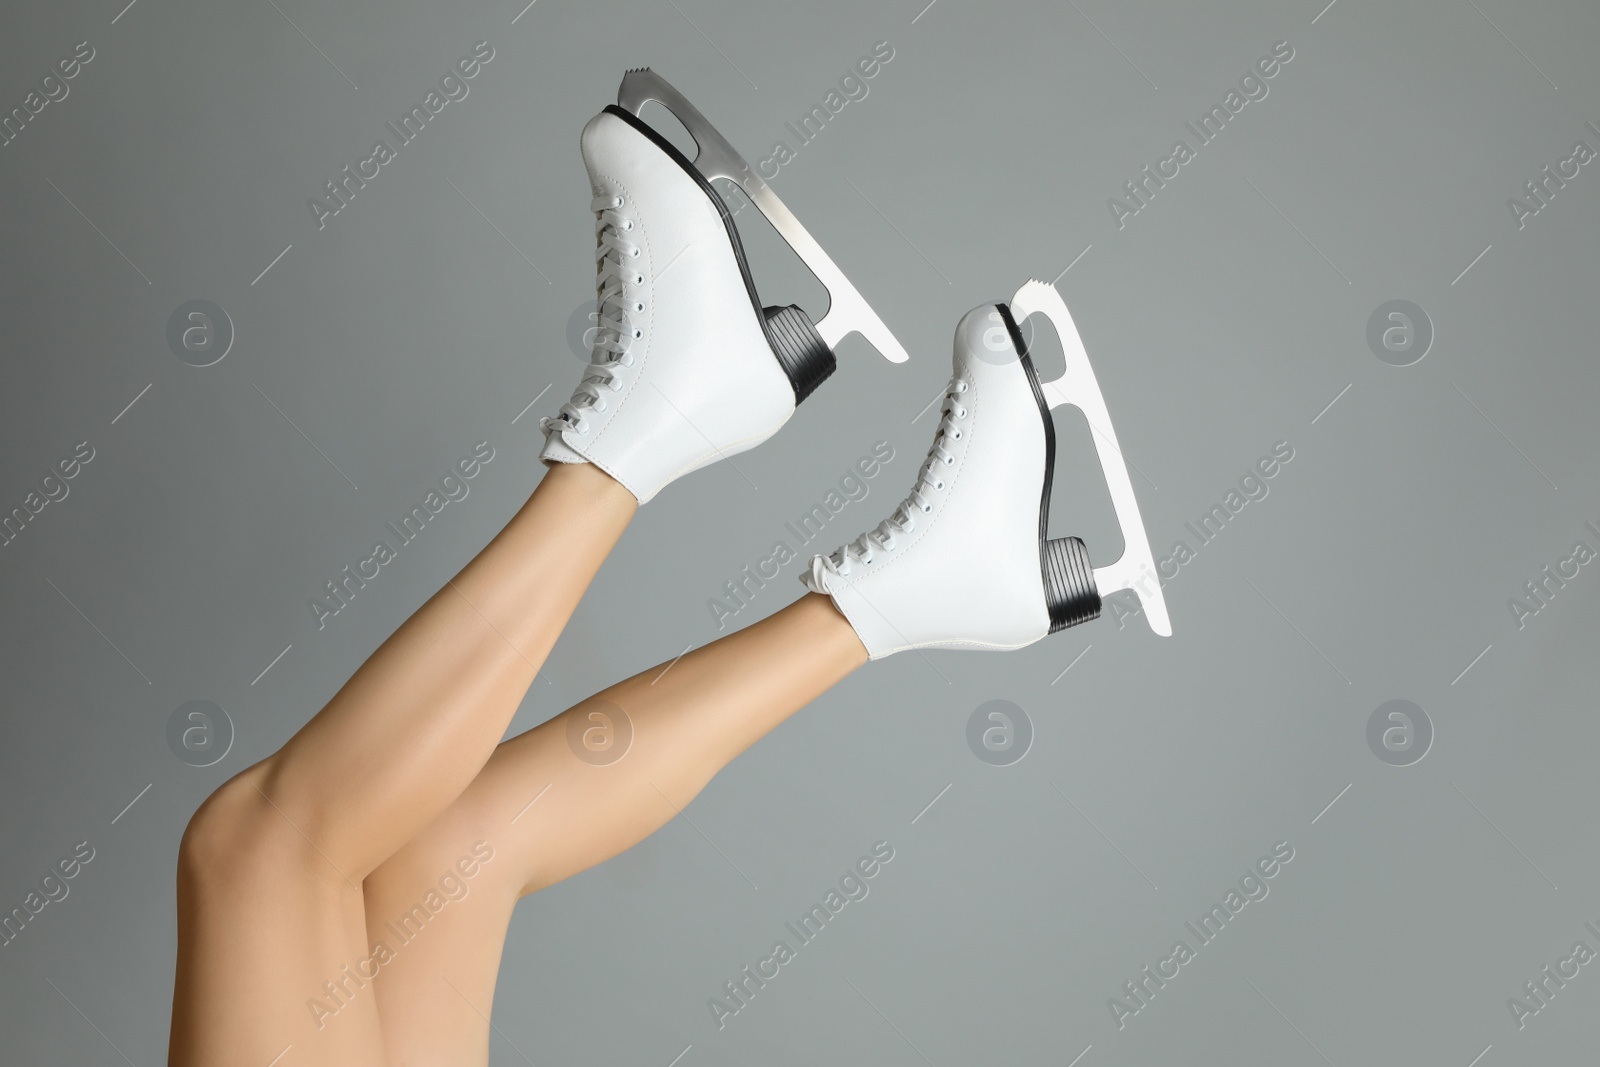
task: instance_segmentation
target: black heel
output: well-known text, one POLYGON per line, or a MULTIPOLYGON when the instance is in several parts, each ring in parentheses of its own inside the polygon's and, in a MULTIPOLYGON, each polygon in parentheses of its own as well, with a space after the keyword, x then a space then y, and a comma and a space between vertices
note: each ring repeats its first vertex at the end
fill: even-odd
POLYGON ((1084 543, 1076 536, 1046 540, 1041 553, 1042 576, 1050 621, 1050 633, 1097 618, 1101 612, 1101 603, 1084 543))
POLYGON ((792 385, 796 407, 833 373, 837 365, 835 355, 821 337, 809 317, 798 306, 790 305, 785 307, 767 307, 763 309, 766 331, 776 358, 792 385))

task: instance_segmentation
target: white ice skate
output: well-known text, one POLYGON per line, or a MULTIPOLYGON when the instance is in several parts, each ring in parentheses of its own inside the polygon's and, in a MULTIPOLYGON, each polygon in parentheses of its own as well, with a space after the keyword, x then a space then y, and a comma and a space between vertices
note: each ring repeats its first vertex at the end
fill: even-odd
POLYGON ((589 365, 570 401, 541 423, 547 438, 540 457, 547 462, 590 462, 606 471, 644 503, 672 480, 724 457, 750 449, 775 433, 837 364, 831 347, 848 333, 859 332, 892 362, 905 361, 905 351, 828 256, 749 166, 678 92, 649 70, 628 71, 619 90, 619 106, 609 106, 586 125, 581 141, 597 216, 597 294, 600 320, 589 365), (797 306, 764 307, 753 283, 733 217, 709 183, 718 177, 736 181, 828 290, 831 310, 816 324, 797 306), (651 99, 673 111, 700 147, 693 161, 638 117, 651 99))
POLYGON ((1103 593, 1133 589, 1155 634, 1170 636, 1170 624, 1145 531, 1105 403, 1070 315, 1053 286, 1030 280, 1007 305, 986 305, 969 312, 956 328, 953 375, 944 400, 942 420, 910 496, 879 526, 829 555, 814 557, 802 580, 811 590, 830 595, 874 659, 911 648, 1010 649, 1029 645, 1049 633, 1098 617, 1103 593), (1083 542, 1076 537, 1048 538, 1047 523, 1056 444, 1049 409, 1066 403, 1078 407, 1088 420, 1126 546, 1120 560, 1093 568, 1083 542), (1067 360, 1062 378, 1041 385, 1017 325, 1036 311, 1045 314, 1056 327, 1067 360))

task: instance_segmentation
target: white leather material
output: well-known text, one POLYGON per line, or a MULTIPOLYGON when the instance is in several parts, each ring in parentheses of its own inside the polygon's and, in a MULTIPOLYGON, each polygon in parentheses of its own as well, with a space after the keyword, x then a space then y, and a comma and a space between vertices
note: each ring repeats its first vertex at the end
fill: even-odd
POLYGON ((802 582, 815 591, 829 594, 874 659, 911 648, 1008 649, 1029 645, 1049 632, 1049 617, 1040 565, 1040 508, 1046 460, 1044 426, 1032 387, 997 308, 987 304, 968 313, 957 327, 954 346, 954 377, 940 430, 917 488, 897 515, 855 544, 870 551, 864 561, 848 545, 829 557, 816 556, 802 582), (896 529, 901 516, 911 519, 909 532, 896 529))
MULTIPOLYGON (((548 463, 587 460, 613 476, 644 504, 672 480, 721 458, 750 449, 776 432, 794 412, 794 390, 772 351, 744 281, 722 217, 701 186, 648 137, 614 114, 603 112, 586 125, 580 143, 595 196, 617 196, 624 201, 615 211, 632 222, 632 228, 617 234, 638 247, 637 256, 624 256, 626 301, 628 314, 640 333, 630 343, 631 366, 616 368, 615 380, 598 388, 605 409, 589 408, 580 421, 547 420, 547 444, 540 457, 548 463)), ((598 364, 614 354, 597 351, 591 359, 598 364)))

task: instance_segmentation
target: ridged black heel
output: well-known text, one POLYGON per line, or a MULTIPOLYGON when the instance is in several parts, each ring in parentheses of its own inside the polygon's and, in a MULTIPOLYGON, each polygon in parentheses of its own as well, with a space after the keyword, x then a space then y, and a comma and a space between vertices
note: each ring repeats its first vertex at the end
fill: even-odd
POLYGON ((818 333, 809 317, 796 305, 763 308, 766 329, 776 358, 792 385, 796 406, 802 402, 835 371, 837 364, 835 355, 818 333))
POLYGON ((1102 603, 1098 593, 1085 545, 1078 537, 1066 537, 1046 540, 1041 553, 1041 565, 1044 588, 1050 620, 1050 633, 1098 618, 1102 603))

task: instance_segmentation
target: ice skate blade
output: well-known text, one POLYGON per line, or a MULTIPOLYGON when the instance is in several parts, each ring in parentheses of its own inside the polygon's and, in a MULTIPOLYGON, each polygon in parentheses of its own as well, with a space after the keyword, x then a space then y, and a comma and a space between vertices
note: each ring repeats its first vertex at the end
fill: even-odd
POLYGON ((1124 552, 1116 562, 1092 569, 1100 595, 1127 588, 1136 593, 1152 630, 1159 636, 1171 636, 1170 620, 1149 543, 1128 473, 1102 393, 1071 315, 1055 287, 1042 281, 1030 280, 1019 289, 1008 306, 1018 326, 1032 313, 1041 313, 1051 320, 1060 339, 1066 366, 1063 376, 1040 386, 1050 409, 1069 404, 1082 411, 1094 436, 1097 454, 1124 539, 1124 552))
POLYGON ((796 253, 827 290, 830 304, 827 314, 814 326, 830 349, 849 333, 858 333, 892 363, 906 362, 909 354, 835 263, 764 181, 706 119, 681 93, 648 67, 627 71, 618 92, 618 106, 638 117, 647 103, 654 101, 664 106, 684 125, 699 148, 692 162, 709 183, 719 177, 735 182, 796 253))

